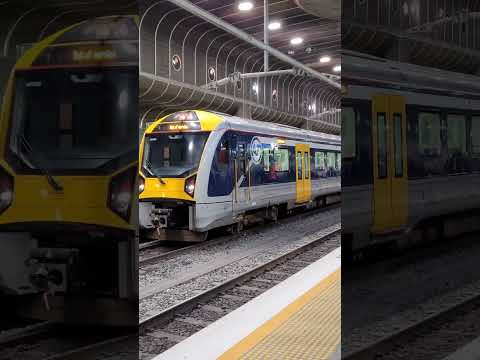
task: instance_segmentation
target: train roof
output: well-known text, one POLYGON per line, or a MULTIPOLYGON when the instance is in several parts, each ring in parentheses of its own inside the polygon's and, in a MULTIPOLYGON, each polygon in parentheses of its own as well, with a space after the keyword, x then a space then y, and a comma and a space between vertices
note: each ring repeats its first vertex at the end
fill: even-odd
POLYGON ((358 83, 381 86, 419 91, 440 93, 455 96, 469 96, 476 97, 480 96, 480 77, 466 74, 458 73, 388 60, 358 53, 350 51, 345 51, 342 55, 342 78, 347 84, 356 82, 358 83))
POLYGON ((301 140, 306 141, 326 143, 340 145, 341 141, 339 136, 301 129, 285 125, 242 118, 237 116, 201 110, 185 110, 168 115, 156 121, 150 125, 146 132, 148 133, 175 131, 207 131, 228 129, 259 134, 266 134, 274 136, 301 140), (192 125, 197 122, 200 125, 192 125))

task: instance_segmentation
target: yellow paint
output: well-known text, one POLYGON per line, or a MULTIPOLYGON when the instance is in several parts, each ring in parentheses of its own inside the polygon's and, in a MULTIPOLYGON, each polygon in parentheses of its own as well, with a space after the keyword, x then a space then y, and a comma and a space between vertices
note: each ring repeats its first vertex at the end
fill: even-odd
POLYGON ((175 199, 182 200, 193 201, 193 198, 184 191, 185 182, 185 178, 162 178, 165 184, 162 184, 160 180, 156 178, 146 178, 142 175, 145 179, 145 185, 144 190, 139 196, 140 200, 145 199, 175 199))
POLYGON ((296 169, 296 203, 303 203, 307 202, 311 200, 311 184, 310 161, 310 146, 306 144, 296 144, 295 147, 296 169), (299 165, 301 168, 301 174, 299 174, 299 165))
MULTIPOLYGON (((323 280, 318 284, 289 305, 276 315, 247 336, 219 357, 217 360, 230 360, 239 359, 246 355, 249 351, 259 344, 287 321, 318 296, 322 296, 326 291, 330 287, 336 283, 340 286, 341 274, 341 270, 338 269, 323 280)), ((333 339, 332 344, 331 354, 334 350, 335 346, 339 343, 340 330, 340 321, 334 321, 329 324, 329 328, 325 328, 325 334, 318 334, 319 337, 326 337, 333 332, 338 333, 338 339, 333 339)), ((340 306, 336 309, 329 308, 321 310, 327 312, 337 312, 340 316, 340 306)))
POLYGON ((124 169, 110 176, 54 176, 63 187, 64 191, 59 193, 54 191, 48 183, 45 176, 29 175, 15 175, 14 180, 14 186, 15 192, 12 204, 0 217, 0 225, 15 223, 34 222, 44 223, 62 221, 68 223, 89 224, 117 228, 127 230, 133 230, 132 225, 117 215, 107 207, 110 181, 115 175, 128 169, 124 169))
MULTIPOLYGON (((114 176, 137 164, 132 163, 113 174, 105 176, 54 176, 62 185, 65 191, 58 193, 53 191, 44 175, 25 175, 15 174, 13 170, 5 160, 5 151, 7 140, 7 135, 10 125, 13 102, 15 71, 20 70, 29 70, 36 59, 63 34, 83 23, 83 21, 63 29, 37 43, 23 54, 12 69, 4 94, 0 122, 0 166, 14 177, 14 195, 12 204, 6 211, 0 214, 0 225, 28 223, 33 222, 47 223, 60 221, 66 223, 86 224, 126 230, 134 230, 132 225, 134 213, 129 221, 124 220, 108 208, 109 184, 114 176)), ((132 195, 132 205, 135 200, 132 195)))
POLYGON ((372 110, 373 117, 372 122, 373 155, 374 197, 373 226, 372 230, 374 234, 379 234, 391 232, 400 229, 406 225, 408 214, 408 185, 406 135, 406 120, 405 101, 402 96, 384 95, 373 95, 372 110), (379 164, 378 157, 379 153, 378 142, 378 120, 379 116, 385 116, 387 127, 387 146, 387 176, 383 178, 379 178, 379 164), (394 114, 399 114, 402 118, 402 143, 403 165, 403 173, 400 177, 395 176, 394 139, 394 114))

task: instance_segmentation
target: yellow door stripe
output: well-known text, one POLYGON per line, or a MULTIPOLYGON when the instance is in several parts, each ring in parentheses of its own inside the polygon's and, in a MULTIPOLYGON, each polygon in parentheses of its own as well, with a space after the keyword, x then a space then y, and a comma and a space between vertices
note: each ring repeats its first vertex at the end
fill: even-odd
MULTIPOLYGON (((323 280, 318 284, 292 303, 286 307, 278 314, 266 322, 239 342, 218 358, 218 360, 227 360, 238 359, 247 352, 259 343, 294 315, 302 308, 307 305, 316 297, 321 293, 327 290, 336 282, 340 283, 341 271, 342 270, 338 269, 323 280)), ((326 337, 333 332, 331 329, 325 331, 325 335, 319 333, 319 336, 324 336, 326 337)), ((340 327, 340 321, 335 321, 334 325, 340 327)))

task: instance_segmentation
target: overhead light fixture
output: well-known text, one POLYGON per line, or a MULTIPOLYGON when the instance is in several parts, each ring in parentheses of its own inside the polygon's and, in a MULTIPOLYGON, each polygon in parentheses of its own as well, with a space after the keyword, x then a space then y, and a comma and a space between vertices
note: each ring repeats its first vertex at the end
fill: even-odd
POLYGON ((333 69, 334 72, 340 72, 341 70, 341 65, 336 65, 333 69))
POLYGON ((303 43, 303 38, 299 37, 295 37, 290 40, 290 43, 293 45, 298 45, 303 43))
POLYGON ((252 85, 252 89, 255 94, 259 94, 258 93, 259 88, 257 83, 255 83, 252 85))
POLYGON ((294 55, 295 53, 295 51, 293 50, 288 50, 288 55, 294 55))
POLYGON ((320 63, 327 63, 331 61, 331 57, 327 56, 322 56, 320 59, 320 63))
POLYGON ((238 5, 238 9, 241 11, 249 11, 253 9, 253 2, 249 1, 240 1, 238 5))
POLYGON ((268 28, 268 29, 273 31, 275 30, 279 30, 281 27, 281 23, 278 21, 273 21, 269 23, 268 28))

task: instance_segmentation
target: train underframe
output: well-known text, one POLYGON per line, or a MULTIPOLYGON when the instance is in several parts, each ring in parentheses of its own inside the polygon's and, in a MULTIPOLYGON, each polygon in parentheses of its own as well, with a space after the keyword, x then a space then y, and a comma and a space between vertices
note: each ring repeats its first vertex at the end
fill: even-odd
POLYGON ((230 232, 235 233, 241 232, 246 226, 265 221, 275 221, 280 217, 284 216, 296 209, 321 207, 340 202, 341 198, 340 193, 321 195, 306 203, 301 204, 297 204, 293 201, 284 203, 276 204, 238 212, 228 212, 229 215, 220 218, 214 219, 210 225, 205 229, 200 230, 195 227, 195 204, 179 201, 142 201, 140 204, 140 237, 145 240, 153 240, 195 242, 200 242, 206 240, 209 230, 219 228, 227 228, 230 232))
POLYGON ((54 232, 0 232, 0 245, 3 250, 0 255, 0 294, 6 298, 15 299, 13 311, 22 317, 71 323, 135 326, 138 324, 138 282, 137 273, 138 243, 134 234, 96 230, 88 231, 68 231, 63 230, 54 232))
POLYGON ((418 246, 453 238, 480 231, 480 209, 471 209, 463 211, 449 213, 418 219, 410 219, 408 226, 402 229, 382 234, 374 234, 368 227, 361 227, 354 229, 348 229, 342 233, 342 249, 346 256, 355 259, 360 259, 370 253, 376 253, 385 249, 393 251, 409 249, 418 246))

